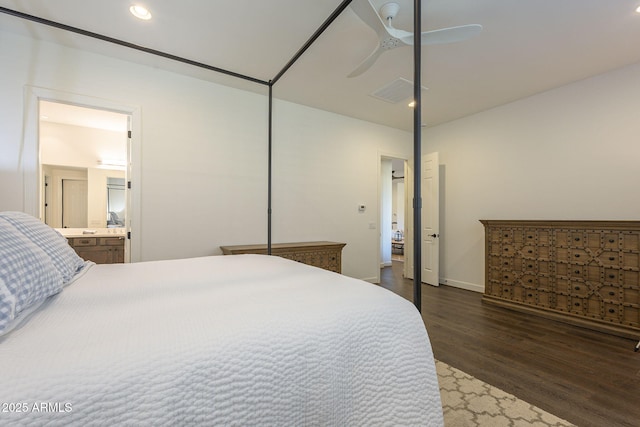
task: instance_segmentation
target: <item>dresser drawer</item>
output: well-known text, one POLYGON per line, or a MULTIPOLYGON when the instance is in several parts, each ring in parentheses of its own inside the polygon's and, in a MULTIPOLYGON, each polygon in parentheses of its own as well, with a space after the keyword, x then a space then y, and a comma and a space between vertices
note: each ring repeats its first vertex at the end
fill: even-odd
POLYGON ((620 323, 620 317, 622 313, 623 308, 620 304, 608 302, 603 302, 603 308, 601 313, 602 319, 613 322, 620 323))
POLYGON ((517 256, 511 259, 511 267, 514 271, 523 272, 533 272, 537 271, 537 264, 535 258, 526 258, 517 256))
POLYGON ((590 292, 590 288, 584 281, 576 279, 572 280, 567 279, 563 278, 556 278, 556 290, 561 293, 576 296, 582 297, 586 297, 590 292))
POLYGON ((76 246, 80 247, 89 246, 96 246, 99 239, 95 238, 73 238, 68 240, 72 247, 73 246, 76 247, 76 246))
POLYGON ((620 234, 618 233, 606 233, 604 234, 603 243, 603 247, 606 249, 619 249, 620 247, 620 234))
POLYGON ((536 246, 532 244, 528 244, 528 245, 523 246, 519 253, 521 253, 523 258, 534 259, 538 258, 537 257, 537 248, 536 246))
POLYGON ((619 266, 620 262, 620 253, 616 251, 603 251, 598 257, 602 265, 607 266, 619 266))
POLYGON ((111 246, 119 246, 123 244, 124 238, 125 237, 109 237, 107 238, 99 238, 99 243, 100 245, 111 246))
POLYGON ((607 302, 619 303, 622 302, 622 293, 620 288, 616 286, 603 286, 598 289, 598 294, 601 300, 607 302))

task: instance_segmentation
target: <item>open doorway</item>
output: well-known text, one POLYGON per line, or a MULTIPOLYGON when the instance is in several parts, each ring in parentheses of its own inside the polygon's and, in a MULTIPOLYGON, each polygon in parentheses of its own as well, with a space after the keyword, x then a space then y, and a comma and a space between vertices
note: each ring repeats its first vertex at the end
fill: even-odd
POLYGON ((406 159, 389 155, 380 155, 379 195, 380 223, 379 244, 379 258, 380 268, 388 268, 397 269, 404 274, 406 260, 410 260, 411 252, 406 250, 405 236, 408 228, 407 211, 409 192, 406 185, 408 163, 406 159))
POLYGON ((405 161, 401 159, 391 159, 392 165, 391 194, 391 261, 404 262, 405 252, 405 241, 404 237, 406 228, 405 225, 405 161))
POLYGON ((97 236, 119 236, 126 241, 124 249, 124 260, 131 260, 127 236, 130 212, 129 201, 126 192, 130 164, 129 153, 131 115, 97 108, 39 99, 38 144, 40 153, 39 164, 41 189, 40 217, 50 226, 60 230, 63 235, 90 234, 97 236))

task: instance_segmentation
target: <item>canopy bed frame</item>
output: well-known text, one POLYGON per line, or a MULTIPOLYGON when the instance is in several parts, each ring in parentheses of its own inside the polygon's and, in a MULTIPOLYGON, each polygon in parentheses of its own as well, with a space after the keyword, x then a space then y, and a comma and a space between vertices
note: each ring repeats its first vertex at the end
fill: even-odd
MULTIPOLYGON (((396 294, 363 281, 278 256, 249 255, 204 257, 98 266, 79 257, 61 234, 25 212, 0 212, 0 364, 7 371, 0 392, 2 420, 18 425, 46 425, 129 424, 138 425, 408 425, 443 426, 443 417, 434 356, 420 310, 421 265, 420 260, 420 167, 416 167, 414 208, 415 248, 414 304, 396 294)), ((268 255, 278 255, 279 245, 272 245, 272 113, 274 85, 352 1, 345 0, 273 79, 264 81, 0 7, 1 12, 268 86, 268 255)), ((416 36, 414 156, 420 160, 420 39, 416 36)), ((420 0, 416 0, 416 29, 420 29, 420 0)))
MULTIPOLYGON (((272 237, 272 154, 273 138, 272 134, 273 114, 273 87, 318 38, 349 5, 353 0, 343 0, 340 4, 277 74, 268 81, 245 75, 182 57, 82 29, 3 7, 0 7, 0 12, 34 22, 115 44, 161 57, 248 81, 268 87, 268 196, 267 219, 267 253, 271 256, 272 237)), ((414 85, 413 98, 415 102, 413 122, 413 148, 415 167, 414 166, 413 233, 414 277, 413 302, 417 309, 421 312, 421 273, 422 269, 421 256, 421 210, 422 206, 421 189, 421 170, 418 166, 421 158, 421 21, 421 0, 414 0, 414 85)))

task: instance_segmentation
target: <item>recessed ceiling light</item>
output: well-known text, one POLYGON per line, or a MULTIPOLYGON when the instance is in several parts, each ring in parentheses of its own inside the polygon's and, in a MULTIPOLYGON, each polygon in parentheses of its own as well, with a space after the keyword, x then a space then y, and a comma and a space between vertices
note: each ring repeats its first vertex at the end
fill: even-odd
POLYGON ((413 100, 408 104, 408 107, 413 108, 416 106, 416 102, 417 101, 413 100))
POLYGON ((130 12, 136 17, 143 20, 150 20, 152 16, 149 10, 142 6, 138 5, 132 5, 130 8, 130 12))
POLYGON ((640 6, 639 6, 634 10, 638 13, 640 13, 640 6))

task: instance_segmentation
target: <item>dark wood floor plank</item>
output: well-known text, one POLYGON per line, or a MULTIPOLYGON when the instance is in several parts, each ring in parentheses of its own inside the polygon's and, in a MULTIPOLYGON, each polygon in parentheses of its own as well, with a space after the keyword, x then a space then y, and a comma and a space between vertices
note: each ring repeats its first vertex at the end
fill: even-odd
MULTIPOLYGON (((640 426, 640 354, 633 351, 635 341, 483 303, 481 294, 446 286, 435 287, 424 285, 422 289, 423 316, 436 358, 581 427, 622 426, 640 426)), ((381 285, 409 300, 413 296, 412 281, 402 278, 402 263, 394 262, 394 267, 381 270, 381 285)))

